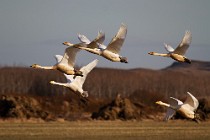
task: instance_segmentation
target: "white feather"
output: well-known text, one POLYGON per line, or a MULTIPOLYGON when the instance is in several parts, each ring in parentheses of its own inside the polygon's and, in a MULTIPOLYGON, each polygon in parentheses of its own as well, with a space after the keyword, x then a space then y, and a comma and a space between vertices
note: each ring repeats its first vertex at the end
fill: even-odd
POLYGON ((88 44, 92 43, 91 42, 85 35, 79 34, 78 35, 78 39, 82 42, 88 44))
POLYGON ((173 50, 172 46, 168 45, 169 44, 164 43, 164 47, 166 50, 167 51, 170 53, 174 52, 174 48, 173 50))
POLYGON ((63 56, 61 55, 56 55, 54 56, 55 58, 57 63, 59 63, 63 58, 63 56))

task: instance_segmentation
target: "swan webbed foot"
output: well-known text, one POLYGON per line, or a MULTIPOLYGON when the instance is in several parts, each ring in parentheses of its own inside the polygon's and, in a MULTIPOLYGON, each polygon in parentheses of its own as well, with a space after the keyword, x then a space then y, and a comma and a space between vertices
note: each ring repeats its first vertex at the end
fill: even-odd
POLYGON ((83 72, 78 70, 75 70, 75 74, 73 75, 78 76, 84 77, 83 76, 83 72))
POLYGON ((87 91, 83 91, 85 92, 81 93, 81 96, 85 98, 89 97, 88 96, 88 92, 87 91))
POLYGON ((128 61, 126 57, 120 57, 120 62, 124 63, 128 63, 128 61))
POLYGON ((201 124, 201 118, 199 114, 197 113, 195 113, 194 116, 193 122, 194 121, 199 124, 200 122, 201 124))
POLYGON ((191 60, 187 58, 186 58, 183 60, 187 63, 191 64, 191 60))
POLYGON ((86 105, 88 105, 89 100, 87 99, 89 98, 80 98, 80 101, 86 105))
POLYGON ((202 122, 198 119, 196 118, 192 120, 199 124, 202 122))

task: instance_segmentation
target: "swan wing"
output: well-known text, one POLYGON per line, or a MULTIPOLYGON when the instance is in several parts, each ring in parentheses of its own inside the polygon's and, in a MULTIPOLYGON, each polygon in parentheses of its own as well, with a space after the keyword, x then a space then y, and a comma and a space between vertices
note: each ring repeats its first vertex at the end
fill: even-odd
MULTIPOLYGON (((175 108, 178 108, 180 104, 181 106, 183 104, 183 102, 173 97, 170 97, 169 103, 170 105, 171 106, 175 108)), ((166 121, 172 118, 176 112, 176 110, 172 109, 173 108, 168 107, 165 118, 163 119, 166 121)))
POLYGON ((188 104, 192 107, 191 110, 194 111, 198 108, 199 104, 198 100, 189 92, 187 92, 188 95, 186 100, 185 100, 184 104, 188 104))
POLYGON ((78 52, 81 50, 75 47, 69 47, 65 49, 65 52, 63 58, 60 62, 61 63, 70 66, 68 67, 72 67, 73 70, 75 68, 73 68, 75 64, 75 60, 77 53, 78 52))
POLYGON ((83 43, 90 44, 91 42, 85 35, 79 34, 78 35, 78 39, 83 43))
POLYGON ((105 38, 105 33, 101 31, 100 32, 99 30, 98 35, 93 41, 101 44, 104 42, 105 38))
POLYGON ((189 47, 192 40, 192 35, 190 31, 186 31, 184 36, 181 42, 178 46, 174 51, 174 53, 182 55, 184 55, 189 47))
POLYGON ((64 73, 63 73, 66 78, 68 84, 69 83, 70 83, 74 81, 74 75, 68 75, 64 73))
POLYGON ((176 111, 170 108, 167 108, 167 110, 166 114, 164 118, 164 121, 167 121, 173 117, 176 112, 176 111))
POLYGON ((59 63, 63 58, 63 56, 61 55, 56 55, 54 56, 55 58, 57 63, 59 63))
POLYGON ((78 76, 74 79, 75 82, 79 82, 78 83, 81 87, 85 81, 86 78, 89 72, 97 65, 98 61, 96 58, 95 60, 94 60, 87 65, 82 67, 82 68, 79 70, 83 72, 83 76, 84 77, 78 76))
POLYGON ((183 104, 183 102, 176 98, 172 97, 169 98, 174 100, 170 100, 170 105, 175 106, 179 106, 183 104), (175 101, 175 102, 174 103, 174 101, 175 101))
MULTIPOLYGON (((71 83, 74 79, 73 80, 74 75, 68 75, 64 73, 63 73, 66 78, 67 82, 67 83, 71 83)), ((63 58, 63 56, 61 55, 56 55, 54 56, 58 64, 63 58)))
POLYGON ((103 44, 100 44, 98 43, 100 51, 101 50, 104 50, 108 47, 103 44))
POLYGON ((115 38, 114 36, 111 41, 108 45, 106 49, 107 50, 111 51, 112 52, 117 54, 119 53, 122 46, 126 37, 127 32, 127 28, 126 25, 122 24, 121 25, 116 35, 115 34, 115 38))
POLYGON ((78 35, 79 40, 84 43, 87 44, 89 45, 86 47, 93 49, 98 48, 99 47, 98 43, 101 44, 104 42, 105 38, 105 34, 101 31, 99 31, 98 34, 98 36, 91 42, 85 35, 79 34, 78 35))
POLYGON ((173 50, 172 46, 168 45, 169 44, 164 43, 164 47, 166 50, 167 51, 170 53, 174 52, 174 48, 173 50))
POLYGON ((88 43, 88 48, 92 48, 93 49, 98 48, 101 46, 98 44, 102 44, 104 42, 105 38, 105 34, 101 31, 100 32, 99 30, 98 35, 89 45, 88 43))

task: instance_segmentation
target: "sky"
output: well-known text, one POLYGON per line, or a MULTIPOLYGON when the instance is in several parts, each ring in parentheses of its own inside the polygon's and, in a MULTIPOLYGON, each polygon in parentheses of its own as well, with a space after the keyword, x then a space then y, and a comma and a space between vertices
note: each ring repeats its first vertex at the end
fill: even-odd
POLYGON ((34 63, 42 65, 55 65, 54 55, 59 54, 63 55, 66 47, 61 43, 68 41, 75 44, 79 42, 77 35, 79 33, 86 35, 91 41, 95 38, 99 30, 105 32, 105 39, 104 44, 107 45, 115 35, 122 23, 126 24, 128 29, 127 35, 120 54, 128 58, 129 64, 112 62, 101 57, 81 50, 76 57, 76 65, 81 66, 85 65, 95 59, 99 60, 98 67, 104 67, 126 69, 140 68, 161 69, 171 65, 174 61, 172 59, 148 55, 148 52, 153 51, 164 53, 166 52, 163 46, 164 41, 176 48, 180 42, 186 30, 192 31, 192 43, 186 54, 189 59, 205 61, 210 61, 210 15, 210 0, 120 0, 0 0, 0 66, 23 66, 28 67, 34 63))

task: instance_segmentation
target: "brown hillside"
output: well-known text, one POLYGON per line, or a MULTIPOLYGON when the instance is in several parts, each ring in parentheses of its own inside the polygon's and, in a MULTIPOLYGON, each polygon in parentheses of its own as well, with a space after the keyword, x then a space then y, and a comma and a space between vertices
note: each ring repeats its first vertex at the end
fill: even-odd
POLYGON ((174 62, 171 66, 165 68, 164 70, 199 70, 206 71, 210 72, 210 62, 199 61, 197 60, 192 60, 192 63, 191 64, 185 63, 174 62))

